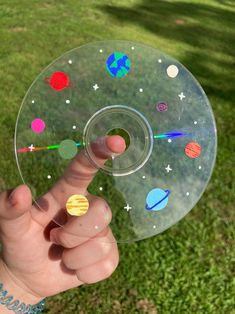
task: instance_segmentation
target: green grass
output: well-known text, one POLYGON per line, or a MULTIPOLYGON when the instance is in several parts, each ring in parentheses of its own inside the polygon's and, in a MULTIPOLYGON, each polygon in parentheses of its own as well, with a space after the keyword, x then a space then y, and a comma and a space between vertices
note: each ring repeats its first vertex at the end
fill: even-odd
POLYGON ((109 39, 123 39, 140 41, 160 49, 178 59, 192 72, 202 85, 210 100, 215 114, 218 130, 218 154, 215 170, 207 190, 198 204, 181 222, 159 236, 133 244, 120 245, 121 262, 119 267, 110 280, 90 286, 84 286, 48 299, 45 313, 64 314, 147 313, 151 314, 212 313, 220 314, 235 313, 235 284, 234 280, 235 260, 234 240, 235 236, 235 182, 234 157, 235 138, 234 134, 235 102, 234 84, 235 68, 235 4, 233 0, 183 0, 179 1, 147 0, 62 0, 58 1, 52 0, 0 0, 0 71, 1 75, 0 102, 0 123, 1 127, 0 144, 0 188, 4 189, 21 183, 15 164, 13 150, 13 135, 16 116, 23 97, 34 78, 46 65, 66 51, 90 41, 109 39))

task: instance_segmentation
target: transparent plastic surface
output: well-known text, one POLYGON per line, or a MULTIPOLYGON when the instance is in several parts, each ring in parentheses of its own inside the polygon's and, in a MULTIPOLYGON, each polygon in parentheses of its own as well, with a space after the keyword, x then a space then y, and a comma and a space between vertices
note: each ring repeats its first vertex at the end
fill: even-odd
POLYGON ((88 191, 106 200, 112 211, 111 227, 117 242, 129 242, 151 237, 165 230, 177 222, 191 210, 201 197, 211 176, 216 156, 217 142, 215 121, 209 102, 201 86, 187 69, 176 60, 158 50, 140 43, 125 41, 101 41, 82 46, 63 55, 47 67, 34 81, 24 99, 18 115, 15 134, 15 150, 18 167, 23 180, 31 189, 38 210, 73 234, 89 238, 91 229, 96 229, 99 233, 99 225, 83 223, 85 216, 89 214, 95 216, 97 212, 89 213, 89 204, 82 195, 76 197, 76 187, 69 193, 62 192, 57 200, 58 206, 49 206, 42 197, 58 181, 73 158, 84 149, 88 159, 94 167, 100 168, 95 178, 89 186, 88 191), (90 144, 98 138, 106 135, 114 129, 124 130, 129 137, 129 145, 125 152, 108 160, 104 165, 99 165, 95 159, 90 144), (77 217, 73 216, 73 204, 83 204, 77 217), (77 220, 77 228, 70 229, 64 221, 77 220))

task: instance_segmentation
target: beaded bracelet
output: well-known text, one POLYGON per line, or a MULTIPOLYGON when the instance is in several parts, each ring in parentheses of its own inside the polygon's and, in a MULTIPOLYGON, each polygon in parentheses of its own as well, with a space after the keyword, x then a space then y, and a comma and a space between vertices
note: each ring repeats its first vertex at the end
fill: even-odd
POLYGON ((8 292, 9 291, 4 290, 3 285, 4 284, 0 283, 0 304, 4 305, 10 310, 14 311, 14 313, 19 314, 37 314, 41 313, 44 308, 45 303, 45 299, 44 299, 37 304, 33 305, 26 305, 25 303, 21 303, 21 305, 19 300, 17 300, 13 301, 13 296, 7 296, 8 292))

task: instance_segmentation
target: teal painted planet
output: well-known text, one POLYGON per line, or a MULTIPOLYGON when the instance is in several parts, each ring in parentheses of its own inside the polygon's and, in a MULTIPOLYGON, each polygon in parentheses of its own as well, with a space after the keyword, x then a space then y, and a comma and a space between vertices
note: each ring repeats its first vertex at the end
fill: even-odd
POLYGON ((106 67, 108 72, 111 76, 120 78, 126 75, 127 75, 130 70, 131 63, 129 57, 123 53, 121 52, 114 52, 114 53, 110 55, 106 61, 106 67))
POLYGON ((163 190, 159 188, 155 188, 148 193, 146 200, 146 209, 149 210, 157 211, 162 209, 165 208, 168 202, 168 197, 171 192, 169 191, 171 190, 163 190))

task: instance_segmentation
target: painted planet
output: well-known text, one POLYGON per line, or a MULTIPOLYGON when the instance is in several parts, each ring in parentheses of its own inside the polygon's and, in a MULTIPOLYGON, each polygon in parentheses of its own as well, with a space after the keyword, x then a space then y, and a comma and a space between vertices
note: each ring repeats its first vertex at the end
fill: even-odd
POLYGON ((162 112, 163 112, 168 110, 168 106, 167 103, 163 102, 159 102, 156 106, 157 111, 162 112))
POLYGON ((74 195, 70 196, 66 203, 66 208, 68 213, 73 216, 81 216, 87 213, 89 207, 89 203, 87 199, 84 195, 74 195))
POLYGON ((41 119, 39 118, 35 118, 31 123, 31 129, 36 133, 42 133, 44 130, 46 126, 45 122, 41 119))
POLYGON ((63 158, 66 159, 71 159, 76 155, 78 150, 76 142, 75 142, 72 140, 66 139, 68 140, 63 140, 60 144, 58 150, 59 155, 63 158))
POLYGON ((146 209, 149 210, 157 211, 162 209, 165 208, 168 202, 168 197, 171 192, 169 191, 171 190, 163 190, 159 188, 155 188, 148 193, 146 200, 146 209))
POLYGON ((174 65, 170 65, 169 67, 168 65, 166 72, 167 70, 167 74, 170 78, 174 78, 178 75, 179 71, 178 67, 174 65))
POLYGON ((196 158, 200 156, 201 152, 201 147, 198 143, 194 142, 192 142, 188 143, 185 147, 185 153, 188 157, 192 158, 196 158))
POLYGON ((129 57, 123 53, 121 52, 114 52, 114 53, 110 55, 106 61, 106 68, 108 72, 111 76, 120 78, 126 75, 127 75, 130 70, 131 63, 129 57))
POLYGON ((70 85, 70 80, 68 75, 64 72, 57 71, 52 74, 49 79, 47 79, 48 82, 52 89, 59 91, 60 91, 64 89, 69 87, 70 85))

